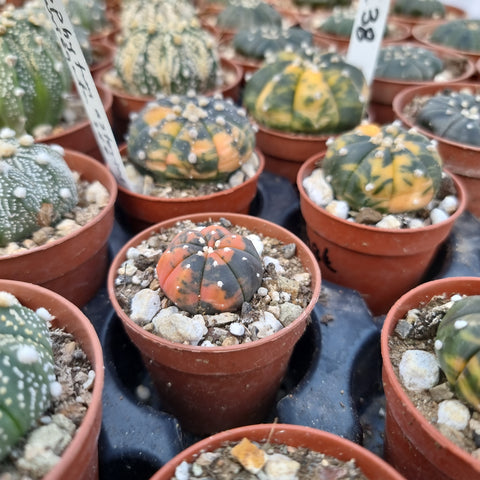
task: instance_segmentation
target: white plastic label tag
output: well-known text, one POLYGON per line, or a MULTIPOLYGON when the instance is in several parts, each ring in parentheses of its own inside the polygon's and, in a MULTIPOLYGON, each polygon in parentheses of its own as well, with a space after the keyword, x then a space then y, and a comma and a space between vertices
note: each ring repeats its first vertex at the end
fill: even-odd
POLYGON ((129 188, 129 181, 109 122, 101 100, 70 20, 61 0, 44 0, 45 6, 66 60, 68 64, 78 92, 91 123, 93 132, 104 159, 118 183, 126 188, 129 188))
POLYGON ((360 0, 358 4, 357 11, 350 40, 346 60, 351 64, 361 69, 363 72, 367 82, 370 85, 373 79, 378 55, 384 33, 390 6, 390 0, 360 0))

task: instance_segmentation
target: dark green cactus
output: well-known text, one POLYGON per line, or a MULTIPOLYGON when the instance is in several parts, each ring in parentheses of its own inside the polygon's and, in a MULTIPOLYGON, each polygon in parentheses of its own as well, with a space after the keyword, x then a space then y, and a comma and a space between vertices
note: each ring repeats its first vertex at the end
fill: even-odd
POLYGON ((378 58, 374 77, 413 81, 420 81, 433 80, 437 74, 444 70, 444 64, 442 59, 433 51, 422 47, 411 44, 404 45, 400 44, 391 44, 381 48, 378 58))
POLYGON ((446 11, 444 4, 439 0, 395 0, 393 6, 392 10, 394 14, 412 17, 435 19, 440 19, 445 17, 446 11))
POLYGON ((447 89, 429 98, 416 115, 416 124, 430 131, 437 136, 457 142, 469 145, 480 146, 480 95, 475 93, 471 90, 466 90, 457 91, 447 89))
POLYGON ((181 20, 174 24, 161 25, 156 29, 139 28, 129 33, 117 47, 114 63, 115 69, 124 90, 131 95, 153 96, 161 92, 168 94, 174 93, 184 94, 192 89, 199 93, 203 93, 218 88, 221 82, 221 70, 217 44, 214 37, 207 31, 201 27, 197 17, 190 20, 181 20))
POLYGON ((309 32, 298 27, 283 28, 279 27, 263 26, 238 31, 233 38, 233 47, 237 53, 251 59, 258 60, 263 60, 268 53, 272 53, 287 49, 295 50, 313 45, 313 35, 309 32))
POLYGON ((47 321, 34 311, 20 304, 17 298, 4 290, 0 295, 0 349, 2 361, 0 376, 1 381, 0 396, 0 459, 1 461, 47 409, 50 404, 52 385, 55 381, 53 354, 48 329, 47 321))
POLYGON ((44 27, 22 9, 12 9, 11 5, 4 8, 0 13, 0 127, 9 127, 20 133, 33 133, 36 126, 43 125, 57 125, 63 113, 66 95, 71 91, 72 83, 68 67, 53 31, 44 27))
POLYGON ((240 30, 267 25, 281 27, 282 23, 282 16, 273 6, 261 0, 230 0, 229 4, 218 14, 216 26, 223 29, 232 30, 240 30))
POLYGON ((430 42, 466 52, 480 52, 480 20, 470 19, 459 19, 448 21, 437 26, 432 32, 429 38, 430 42))
POLYGON ((352 31, 356 13, 356 8, 337 8, 332 9, 332 13, 318 26, 319 31, 326 33, 343 37, 350 37, 352 31))
POLYGON ((480 295, 474 295, 465 297, 455 302, 442 319, 438 328, 435 343, 435 349, 438 362, 448 381, 459 397, 467 402, 475 409, 480 411, 480 295))
POLYGON ((64 213, 71 211, 78 201, 75 179, 68 166, 64 161, 61 148, 47 145, 33 143, 33 137, 26 135, 17 139, 13 131, 8 129, 1 129, 0 134, 0 219, 0 246, 4 246, 10 242, 17 242, 26 238, 42 226, 52 225, 59 221, 64 213))
POLYGON ((352 2, 352 0, 293 0, 293 3, 300 6, 307 6, 323 8, 332 8, 336 6, 345 5, 350 5, 352 2))
POLYGON ((262 282, 263 267, 261 258, 250 240, 240 235, 232 234, 223 226, 213 225, 204 228, 200 231, 194 230, 186 230, 176 235, 159 259, 156 269, 160 286, 169 299, 180 308, 193 314, 199 313, 212 314, 237 310, 246 301, 250 301, 262 282))
POLYGON ((368 86, 360 69, 346 62, 339 54, 322 52, 310 48, 308 52, 280 52, 264 64, 247 80, 244 90, 243 102, 250 115, 260 124, 270 128, 292 132, 310 134, 328 134, 347 130, 359 124, 363 116, 368 96, 368 86))
POLYGON ((218 94, 211 97, 192 95, 174 96, 159 95, 156 100, 149 103, 133 118, 129 126, 127 141, 128 158, 141 170, 148 173, 160 181, 167 179, 196 180, 213 180, 224 179, 250 158, 255 147, 255 132, 243 109, 236 107, 230 99, 224 99, 218 94))
POLYGON ((110 25, 107 15, 106 4, 104 0, 62 0, 66 10, 73 25, 78 25, 84 28, 91 35, 101 32, 109 27, 110 25))

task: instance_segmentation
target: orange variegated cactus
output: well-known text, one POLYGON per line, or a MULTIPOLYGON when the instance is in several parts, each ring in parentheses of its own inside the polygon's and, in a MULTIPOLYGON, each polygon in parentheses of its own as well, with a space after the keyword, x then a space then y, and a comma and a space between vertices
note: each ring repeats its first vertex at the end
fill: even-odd
POLYGON ((194 314, 198 313, 213 314, 221 312, 235 311, 246 301, 250 301, 256 291, 261 285, 263 268, 261 260, 252 242, 247 238, 240 235, 230 233, 225 227, 212 225, 199 230, 185 230, 176 235, 159 259, 156 269, 160 286, 167 297, 181 309, 194 314))

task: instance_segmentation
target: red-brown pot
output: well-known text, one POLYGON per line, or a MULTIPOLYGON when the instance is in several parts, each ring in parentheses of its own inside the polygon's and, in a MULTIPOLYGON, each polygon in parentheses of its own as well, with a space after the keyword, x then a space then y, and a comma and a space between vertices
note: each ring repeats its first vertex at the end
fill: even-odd
MULTIPOLYGON (((104 76, 110 73, 110 69, 106 69, 98 71, 94 78, 97 85, 109 91, 113 96, 113 125, 114 131, 120 141, 123 141, 130 119, 130 114, 139 111, 149 102, 156 99, 150 96, 137 96, 128 94, 121 90, 112 87, 104 80, 104 76)), ((229 78, 229 82, 222 87, 214 91, 206 92, 205 95, 211 95, 219 91, 226 98, 231 98, 234 102, 238 102, 240 95, 241 84, 243 77, 243 72, 240 66, 225 58, 221 58, 222 69, 229 78)))
MULTIPOLYGON (((255 175, 239 185, 219 192, 195 197, 173 198, 155 197, 133 192, 122 186, 118 185, 118 203, 126 217, 130 230, 137 232, 162 221, 178 216, 211 211, 239 213, 248 214, 251 203, 256 196, 259 178, 265 167, 265 160, 262 153, 256 148, 255 152, 259 159, 259 167, 255 175)), ((126 144, 119 148, 122 155, 126 155, 126 144)))
MULTIPOLYGON (((392 106, 395 116, 403 122, 406 126, 411 127, 415 126, 417 130, 426 136, 433 139, 437 142, 437 147, 446 168, 456 175, 461 181, 467 193, 467 209, 478 218, 480 218, 480 147, 476 146, 463 144, 452 140, 445 139, 434 134, 426 129, 416 125, 412 119, 405 113, 405 109, 413 100, 417 96, 432 96, 443 90, 446 87, 442 85, 427 85, 423 86, 411 87, 400 92, 395 97, 392 106)), ((476 93, 480 93, 480 84, 472 82, 459 82, 448 85, 448 89, 456 91, 466 88, 473 89, 476 93)))
POLYGON ((270 410, 296 343, 305 330, 309 316, 317 301, 320 292, 321 280, 320 269, 310 249, 295 234, 272 222, 250 215, 210 212, 173 218, 159 223, 136 235, 123 246, 112 262, 107 281, 108 293, 115 311, 120 318, 129 337, 139 350, 161 399, 162 407, 175 416, 187 431, 198 434, 209 434, 234 427, 262 421, 270 410), (296 253, 305 268, 311 275, 312 299, 299 317, 286 327, 268 337, 248 343, 221 347, 206 347, 187 345, 171 342, 145 330, 130 319, 122 309, 115 295, 114 284, 119 268, 126 257, 126 251, 158 231, 173 226, 177 221, 189 219, 195 222, 209 219, 218 220, 223 217, 230 220, 232 224, 244 226, 250 230, 278 239, 283 243, 296 243, 296 253))
MULTIPOLYGON (((66 149, 78 151, 96 159, 101 162, 104 161, 93 131, 91 125, 90 119, 86 118, 78 122, 73 125, 62 130, 43 137, 37 138, 36 141, 40 143, 53 144, 57 144, 66 149)), ((113 97, 111 92, 101 86, 97 85, 98 92, 108 119, 111 124, 113 117, 112 109, 113 107, 113 97)))
MULTIPOLYGON (((471 59, 465 56, 451 52, 446 52, 426 45, 421 47, 436 53, 444 62, 454 61, 464 65, 462 73, 453 79, 446 81, 413 81, 389 78, 375 77, 372 82, 369 113, 371 121, 382 124, 390 123, 396 118, 392 106, 394 97, 401 91, 406 88, 422 85, 441 85, 445 88, 452 83, 465 81, 473 77, 476 72, 474 64, 471 59)), ((404 45, 417 45, 412 43, 401 44, 404 45)))
POLYGON ((450 277, 425 283, 408 292, 396 301, 387 314, 381 333, 382 374, 386 403, 385 440, 385 459, 410 480, 422 480, 426 479, 445 480, 469 479, 480 478, 480 462, 445 437, 423 417, 406 394, 394 371, 390 358, 388 341, 397 323, 411 309, 427 303, 434 295, 450 295, 457 293, 468 295, 480 295, 480 277, 450 277))
POLYGON ((303 447, 338 459, 342 461, 354 460, 356 465, 360 468, 366 477, 372 480, 400 480, 404 478, 382 459, 363 447, 337 435, 310 427, 298 425, 284 424, 256 424, 237 428, 222 432, 201 440, 184 450, 169 461, 158 471, 149 480, 170 480, 174 477, 176 467, 183 462, 192 463, 202 452, 211 452, 230 442, 238 442, 245 438, 255 442, 266 442, 274 444, 280 444, 298 448, 303 447))
POLYGON ((414 26, 412 29, 412 35, 415 40, 419 43, 423 45, 429 46, 438 50, 443 50, 450 53, 455 53, 460 54, 469 58, 475 63, 476 61, 480 59, 480 51, 474 51, 462 50, 432 42, 430 39, 432 33, 436 27, 440 24, 445 22, 434 22, 427 24, 414 26))
MULTIPOLYGON (((98 72, 112 67, 115 49, 112 45, 105 42, 97 41, 92 41, 91 43, 94 59, 94 63, 90 67, 90 71, 93 76, 98 72)), ((112 97, 112 104, 113 102, 113 95, 112 97)))
POLYGON ((325 154, 321 154, 312 157, 303 164, 298 174, 297 185, 300 195, 300 206, 302 215, 306 223, 306 232, 312 249, 315 253, 321 265, 323 278, 336 284, 357 290, 362 296, 374 315, 385 314, 394 302, 404 293, 419 283, 431 265, 437 251, 449 235, 455 221, 466 208, 466 194, 460 182, 452 175, 458 193, 459 203, 457 211, 446 220, 437 224, 419 228, 395 230, 359 224, 342 219, 331 214, 310 199, 303 186, 303 180, 313 171, 325 154))
POLYGON ((99 478, 98 465, 98 440, 100 432, 102 415, 102 395, 104 383, 104 369, 102 348, 94 328, 89 319, 73 304, 61 296, 45 288, 29 283, 0 279, 0 290, 10 292, 24 305, 34 310, 41 307, 45 308, 55 317, 52 322, 52 326, 64 329, 73 335, 76 341, 78 341, 91 363, 95 373, 95 378, 90 405, 74 437, 62 455, 58 463, 42 480, 64 480, 68 478, 78 480, 95 480, 99 478))
POLYGON ((76 305, 81 307, 87 303, 97 292, 104 282, 108 267, 108 239, 113 227, 114 217, 114 207, 117 195, 117 187, 116 180, 106 167, 93 158, 75 151, 65 150, 65 159, 70 169, 79 172, 81 177, 91 182, 98 180, 108 191, 110 196, 108 204, 104 208, 96 217, 81 228, 64 237, 35 248, 0 257, 0 278, 28 282, 40 285, 58 293, 76 305))

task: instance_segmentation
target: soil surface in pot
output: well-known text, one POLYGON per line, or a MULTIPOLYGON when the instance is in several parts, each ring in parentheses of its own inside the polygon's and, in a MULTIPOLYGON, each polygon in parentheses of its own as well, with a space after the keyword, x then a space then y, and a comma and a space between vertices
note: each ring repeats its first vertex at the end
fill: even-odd
MULTIPOLYGON (((475 411, 459 398, 449 386, 445 376, 440 369, 439 382, 430 388, 419 390, 410 390, 404 387, 404 391, 422 415, 446 437, 461 448, 480 460, 480 412, 475 411), (466 428, 460 430, 438 421, 439 413, 439 407, 444 401, 457 400, 469 410, 469 419, 466 428)), ((395 372, 401 384, 399 366, 405 351, 420 350, 435 355, 434 346, 437 329, 441 320, 450 306, 452 297, 440 296, 435 296, 426 304, 420 306, 416 309, 410 310, 405 318, 399 321, 393 335, 389 339, 390 358, 395 372)))
POLYGON ((230 442, 211 452, 204 452, 191 464, 184 462, 177 467, 175 476, 171 480, 186 480, 196 478, 206 478, 214 480, 225 480, 229 479, 244 480, 252 480, 276 478, 294 478, 300 480, 329 479, 334 480, 367 480, 367 478, 356 465, 354 460, 345 461, 302 447, 293 447, 280 444, 251 442, 244 438, 241 442, 230 442), (283 472, 284 476, 279 476, 278 472, 283 472))
POLYGON ((74 436, 84 417, 91 402, 95 374, 85 353, 71 334, 61 329, 51 329, 50 334, 52 341, 55 365, 55 374, 62 387, 62 394, 58 397, 53 397, 51 406, 38 421, 38 425, 31 429, 23 439, 15 446, 11 452, 0 464, 0 479, 5 480, 38 480, 45 476, 54 466, 74 436))
POLYGON ((50 225, 42 226, 29 237, 20 242, 11 242, 4 247, 0 248, 0 257, 32 249, 63 237, 80 228, 96 217, 100 212, 109 202, 109 194, 106 188, 98 181, 89 182, 80 178, 78 172, 73 172, 76 182, 79 201, 72 211, 64 214, 61 220, 54 225, 50 225))
POLYGON ((160 182, 156 182, 151 175, 141 173, 126 156, 121 156, 125 166, 126 172, 135 192, 145 195, 162 198, 187 198, 204 196, 223 191, 238 186, 254 176, 260 166, 260 160, 255 153, 241 167, 229 175, 227 179, 223 181, 192 181, 172 180, 160 182))
MULTIPOLYGON (((160 310, 165 310, 170 307, 176 309, 173 304, 161 291, 155 272, 156 265, 161 254, 176 234, 185 229, 195 229, 212 224, 208 222, 197 224, 190 221, 179 222, 174 227, 157 232, 127 253, 127 258, 117 272, 115 283, 116 297, 123 310, 140 325, 148 331, 173 341, 205 346, 229 346, 256 340, 274 333, 289 324, 298 317, 310 301, 312 294, 310 273, 306 271, 296 253, 296 244, 284 244, 277 239, 250 232, 244 227, 232 225, 226 218, 217 223, 226 228, 232 233, 249 236, 257 249, 263 249, 261 256, 264 266, 262 283, 250 302, 244 302, 240 311, 222 313, 211 315, 196 315, 204 332, 201 336, 197 333, 175 330, 167 337, 159 324, 154 321, 157 312, 153 312, 149 318, 142 314, 143 306, 139 306, 137 312, 132 312, 132 299, 141 291, 145 289, 158 293, 160 300, 160 310)), ((186 312, 172 311, 172 315, 179 313, 186 319, 193 316, 186 312)))

